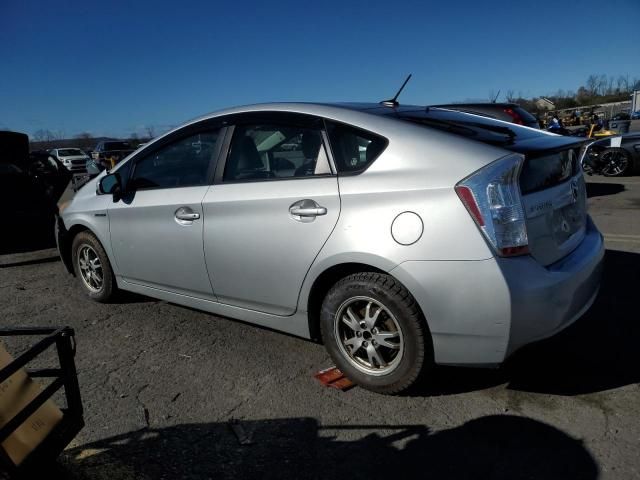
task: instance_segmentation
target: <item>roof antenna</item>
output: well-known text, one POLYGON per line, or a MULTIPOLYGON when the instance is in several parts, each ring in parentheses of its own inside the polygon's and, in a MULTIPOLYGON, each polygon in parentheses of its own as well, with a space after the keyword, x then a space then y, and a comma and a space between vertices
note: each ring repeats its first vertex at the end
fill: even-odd
POLYGON ((494 97, 491 103, 496 103, 497 100, 500 94, 501 90, 498 90, 498 92, 495 97, 495 99, 494 97))
POLYGON ((412 76, 412 74, 409 74, 404 82, 396 94, 392 99, 380 102, 382 105, 390 107, 394 107, 394 108, 399 106, 397 99, 412 76))

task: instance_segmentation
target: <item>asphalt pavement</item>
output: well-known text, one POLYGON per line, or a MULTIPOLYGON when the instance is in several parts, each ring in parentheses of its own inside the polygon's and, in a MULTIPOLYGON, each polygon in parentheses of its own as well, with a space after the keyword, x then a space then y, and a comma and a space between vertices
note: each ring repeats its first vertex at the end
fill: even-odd
MULTIPOLYGON (((388 398, 356 387, 346 392, 322 387, 312 375, 332 364, 322 345, 144 297, 128 295, 116 304, 100 305, 85 297, 73 277, 66 273, 53 248, 0 256, 0 306, 3 325, 70 325, 76 329, 79 379, 84 403, 86 426, 61 458, 57 470, 48 470, 46 478, 82 479, 277 478, 441 478, 558 479, 640 478, 640 327, 637 298, 640 279, 640 177, 612 179, 590 177, 588 187, 590 211, 605 237, 607 249, 603 287, 595 304, 581 320, 557 336, 519 351, 501 369, 436 368, 422 385, 409 395, 388 398)), ((21 346, 14 342, 8 345, 15 352, 21 346)))

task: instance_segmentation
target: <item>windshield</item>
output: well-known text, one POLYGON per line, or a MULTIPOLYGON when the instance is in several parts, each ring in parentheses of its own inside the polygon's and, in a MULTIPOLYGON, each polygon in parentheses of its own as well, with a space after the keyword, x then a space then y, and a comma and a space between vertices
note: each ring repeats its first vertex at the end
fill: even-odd
POLYGON ((70 148, 66 148, 68 149, 59 149, 57 154, 61 157, 76 156, 85 156, 85 154, 82 150, 78 149, 70 148))

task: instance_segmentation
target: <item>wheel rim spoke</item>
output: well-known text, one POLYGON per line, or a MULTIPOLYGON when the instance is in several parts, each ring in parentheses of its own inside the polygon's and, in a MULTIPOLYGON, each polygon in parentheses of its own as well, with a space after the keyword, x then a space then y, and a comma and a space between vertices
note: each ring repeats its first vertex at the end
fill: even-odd
POLYGON ((353 354, 361 348, 363 341, 364 340, 360 337, 354 336, 344 341, 344 344, 350 347, 351 347, 351 353, 353 354))
POLYGON ((400 343, 389 342, 389 339, 399 339, 399 332, 379 332, 372 337, 377 341, 377 343, 381 346, 395 350, 400 349, 400 343))
POLYGON ((374 327, 376 322, 377 322, 378 317, 382 311, 382 310, 379 306, 376 311, 372 316, 371 313, 371 307, 373 306, 373 302, 368 302, 365 308, 365 319, 364 319, 370 329, 374 327))
POLYGON ((367 357, 369 362, 372 367, 386 367, 387 364, 377 350, 373 345, 369 344, 366 348, 367 357))
POLYGON ((350 306, 346 311, 346 314, 342 318, 343 323, 347 325, 350 329, 356 332, 361 330, 358 320, 350 306))

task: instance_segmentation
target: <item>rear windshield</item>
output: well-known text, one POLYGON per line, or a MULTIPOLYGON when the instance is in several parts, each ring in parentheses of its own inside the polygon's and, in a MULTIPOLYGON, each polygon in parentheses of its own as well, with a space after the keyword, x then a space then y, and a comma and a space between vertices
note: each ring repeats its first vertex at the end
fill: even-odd
POLYGON ((59 149, 58 151, 58 155, 63 157, 68 156, 81 156, 85 154, 81 151, 82 150, 69 148, 67 149, 59 149))
POLYGON ((105 142, 104 146, 104 150, 127 150, 131 149, 131 146, 126 142, 105 142))
POLYGON ((576 150, 571 149, 548 154, 542 154, 534 156, 527 155, 520 177, 520 186, 522 194, 528 194, 554 186, 564 182, 577 173, 579 169, 576 150))

